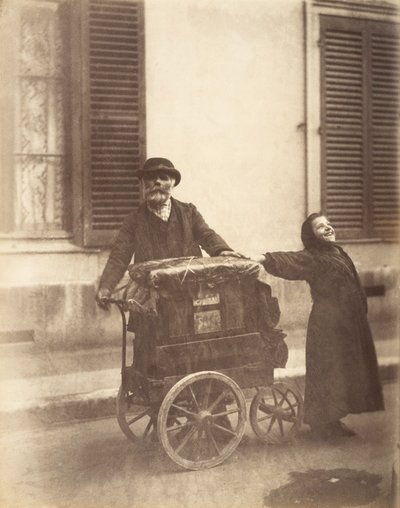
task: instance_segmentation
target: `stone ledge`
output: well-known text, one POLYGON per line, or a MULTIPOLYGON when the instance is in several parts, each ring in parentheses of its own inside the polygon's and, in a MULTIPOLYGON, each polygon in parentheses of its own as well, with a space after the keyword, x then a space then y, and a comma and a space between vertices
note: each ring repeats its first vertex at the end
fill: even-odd
MULTIPOLYGON (((116 416, 116 398, 118 387, 114 389, 99 390, 87 393, 68 395, 57 397, 49 397, 31 402, 29 406, 15 410, 0 411, 0 433, 4 433, 50 427, 57 424, 76 422, 91 419, 116 416)), ((301 390, 304 385, 304 367, 295 367, 290 369, 276 369, 275 381, 284 381, 301 390)), ((383 359, 380 368, 380 374, 382 382, 389 382, 399 378, 399 366, 396 359, 392 358, 383 359)), ((250 401, 253 391, 244 389, 246 400, 250 401)))

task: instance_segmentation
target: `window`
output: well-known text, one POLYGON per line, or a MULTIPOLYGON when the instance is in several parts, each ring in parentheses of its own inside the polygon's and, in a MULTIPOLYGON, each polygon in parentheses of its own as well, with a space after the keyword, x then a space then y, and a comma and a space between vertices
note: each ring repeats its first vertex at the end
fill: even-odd
POLYGON ((63 236, 68 228, 67 218, 65 214, 67 187, 65 156, 65 70, 63 64, 64 47, 59 12, 59 5, 56 1, 39 2, 5 2, 0 22, 2 34, 0 62, 3 80, 1 84, 2 96, 1 141, 2 163, 2 199, 1 230, 26 237, 63 236))
POLYGON ((399 42, 398 27, 395 23, 338 16, 320 15, 321 127, 322 208, 336 227, 339 238, 368 238, 395 239, 399 224, 399 185, 397 144, 398 140, 399 114, 398 86, 400 74, 399 69, 399 42))
POLYGON ((5 0, 1 16, 0 73, 3 77, 1 99, 2 113, 0 126, 2 189, 0 230, 8 235, 25 237, 73 237, 77 243, 86 246, 106 246, 119 228, 124 216, 139 204, 139 186, 136 172, 143 162, 145 151, 143 2, 136 0, 22 0, 18 2, 5 0))

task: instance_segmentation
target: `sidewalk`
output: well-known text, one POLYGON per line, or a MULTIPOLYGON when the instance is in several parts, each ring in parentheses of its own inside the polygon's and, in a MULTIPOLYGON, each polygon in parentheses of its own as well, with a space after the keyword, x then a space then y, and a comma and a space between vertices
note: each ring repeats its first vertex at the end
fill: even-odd
MULTIPOLYGON (((44 353, 40 354, 27 350, 25 345, 19 352, 4 349, 2 353, 2 368, 0 380, 0 432, 49 425, 60 422, 80 419, 101 417, 115 414, 115 399, 120 383, 121 348, 112 347, 71 352, 44 353)), ((297 383, 304 377, 305 369, 304 330, 288 331, 287 343, 289 348, 289 359, 285 369, 275 369, 274 376, 276 380, 288 380, 297 383)), ((375 342, 382 381, 392 379, 397 375, 399 359, 398 338, 384 338, 375 342)), ((128 351, 128 359, 132 352, 128 351)))

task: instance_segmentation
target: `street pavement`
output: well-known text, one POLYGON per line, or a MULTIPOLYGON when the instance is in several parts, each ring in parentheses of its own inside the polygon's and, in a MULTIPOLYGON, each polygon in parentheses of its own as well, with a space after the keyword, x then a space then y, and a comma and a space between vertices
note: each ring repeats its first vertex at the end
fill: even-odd
POLYGON ((343 420, 358 433, 352 438, 338 438, 328 441, 315 441, 311 439, 306 425, 293 443, 281 445, 267 445, 257 439, 247 422, 245 437, 231 457, 215 468, 201 471, 185 471, 169 459, 157 442, 147 449, 139 449, 127 440, 113 417, 72 422, 27 430, 16 430, 10 427, 0 437, 1 456, 0 463, 0 508, 126 508, 244 508, 338 508, 343 506, 385 508, 396 508, 391 502, 392 476, 398 441, 398 384, 393 380, 384 384, 386 411, 349 416, 343 420))

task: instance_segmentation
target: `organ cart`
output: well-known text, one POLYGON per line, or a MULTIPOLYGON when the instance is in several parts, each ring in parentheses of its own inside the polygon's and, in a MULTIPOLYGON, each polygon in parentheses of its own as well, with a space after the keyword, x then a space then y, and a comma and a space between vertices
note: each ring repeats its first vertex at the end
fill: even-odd
POLYGON ((117 416, 120 427, 128 438, 139 445, 158 438, 163 449, 174 462, 187 469, 199 469, 212 467, 221 463, 233 453, 243 436, 247 417, 246 398, 252 397, 249 413, 250 423, 257 436, 268 443, 278 443, 295 436, 301 422, 303 402, 300 393, 281 383, 274 383, 274 368, 286 366, 287 348, 282 331, 276 328, 280 315, 277 299, 271 296, 271 288, 261 280, 261 265, 249 260, 226 257, 208 258, 182 258, 147 262, 129 266, 130 282, 122 300, 114 300, 121 313, 123 326, 122 349, 122 380, 117 399, 117 416), (127 361, 126 310, 129 314, 128 329, 135 332, 132 363, 127 361))

